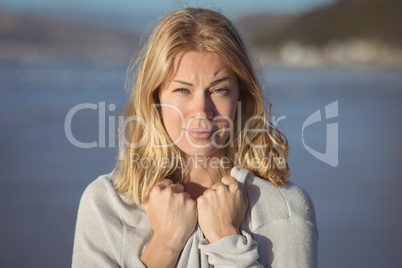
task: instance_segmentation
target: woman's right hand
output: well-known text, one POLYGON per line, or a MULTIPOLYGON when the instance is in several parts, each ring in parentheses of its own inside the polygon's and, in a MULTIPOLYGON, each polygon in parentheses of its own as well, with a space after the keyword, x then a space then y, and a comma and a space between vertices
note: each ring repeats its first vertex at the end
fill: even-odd
POLYGON ((165 179, 154 186, 150 194, 148 201, 143 205, 153 230, 153 235, 140 259, 149 267, 161 267, 156 259, 160 257, 166 267, 175 265, 178 257, 186 242, 194 230, 197 222, 197 210, 195 200, 191 199, 190 195, 184 191, 183 185, 179 184, 175 184, 169 179, 165 179), (168 256, 163 255, 168 253, 168 256))

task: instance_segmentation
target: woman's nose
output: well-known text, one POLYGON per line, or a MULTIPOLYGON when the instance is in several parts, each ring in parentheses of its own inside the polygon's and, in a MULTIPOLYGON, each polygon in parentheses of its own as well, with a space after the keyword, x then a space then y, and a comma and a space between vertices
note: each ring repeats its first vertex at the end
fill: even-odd
POLYGON ((213 107, 214 107, 213 103, 210 97, 205 95, 200 96, 202 95, 195 97, 190 105, 193 107, 192 110, 192 115, 193 117, 206 118, 210 121, 214 116, 213 107))

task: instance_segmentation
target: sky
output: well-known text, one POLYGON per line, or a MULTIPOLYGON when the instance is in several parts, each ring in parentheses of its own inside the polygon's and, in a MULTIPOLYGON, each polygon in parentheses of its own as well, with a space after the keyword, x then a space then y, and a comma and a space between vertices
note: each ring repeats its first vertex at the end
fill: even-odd
POLYGON ((220 8, 227 13, 238 15, 239 14, 258 11, 262 12, 283 13, 296 13, 305 11, 321 5, 323 5, 336 1, 334 0, 249 0, 245 1, 225 0, 192 0, 188 1, 180 0, 147 0, 143 1, 133 0, 33 0, 2 0, 0 3, 0 8, 5 8, 9 10, 21 11, 25 12, 31 10, 39 11, 43 10, 72 9, 94 13, 102 13, 109 12, 125 14, 131 12, 144 12, 151 13, 166 9, 171 9, 177 7, 185 7, 187 2, 189 6, 200 5, 206 7, 210 6, 220 8))

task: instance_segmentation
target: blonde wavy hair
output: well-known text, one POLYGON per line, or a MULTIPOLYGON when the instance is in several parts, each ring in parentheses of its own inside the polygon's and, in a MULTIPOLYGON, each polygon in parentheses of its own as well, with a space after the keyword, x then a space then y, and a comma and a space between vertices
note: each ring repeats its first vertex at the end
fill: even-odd
POLYGON ((241 104, 241 118, 234 119, 240 124, 234 124, 233 134, 231 138, 234 142, 227 149, 227 155, 235 166, 248 169, 258 176, 269 181, 276 186, 282 186, 287 182, 289 175, 289 169, 286 161, 288 154, 288 146, 286 138, 269 120, 271 109, 270 103, 268 115, 265 110, 263 98, 260 86, 245 46, 237 30, 230 20, 217 11, 199 8, 187 8, 170 13, 154 30, 146 43, 136 64, 136 70, 130 98, 122 113, 126 119, 119 129, 124 136, 124 143, 120 143, 120 155, 113 173, 115 174, 114 185, 118 193, 136 203, 141 203, 146 201, 153 186, 164 178, 170 178, 178 183, 183 181, 184 155, 176 146, 160 146, 173 143, 165 129, 158 104, 158 91, 163 83, 172 72, 174 59, 179 53, 187 51, 202 51, 211 52, 219 55, 231 70, 237 75, 240 89, 239 100, 241 104), (158 159, 169 159, 168 162, 155 168, 143 165, 138 165, 138 160, 152 161, 158 159), (252 129, 260 131, 245 131, 245 129, 252 129))

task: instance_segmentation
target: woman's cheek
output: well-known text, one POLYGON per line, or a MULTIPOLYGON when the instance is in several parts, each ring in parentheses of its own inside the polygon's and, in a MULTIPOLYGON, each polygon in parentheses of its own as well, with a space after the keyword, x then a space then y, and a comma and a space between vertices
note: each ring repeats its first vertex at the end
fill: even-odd
POLYGON ((182 117, 179 112, 171 108, 164 108, 166 109, 162 109, 162 116, 164 123, 166 129, 169 135, 169 136, 173 141, 177 139, 181 134, 182 117))

